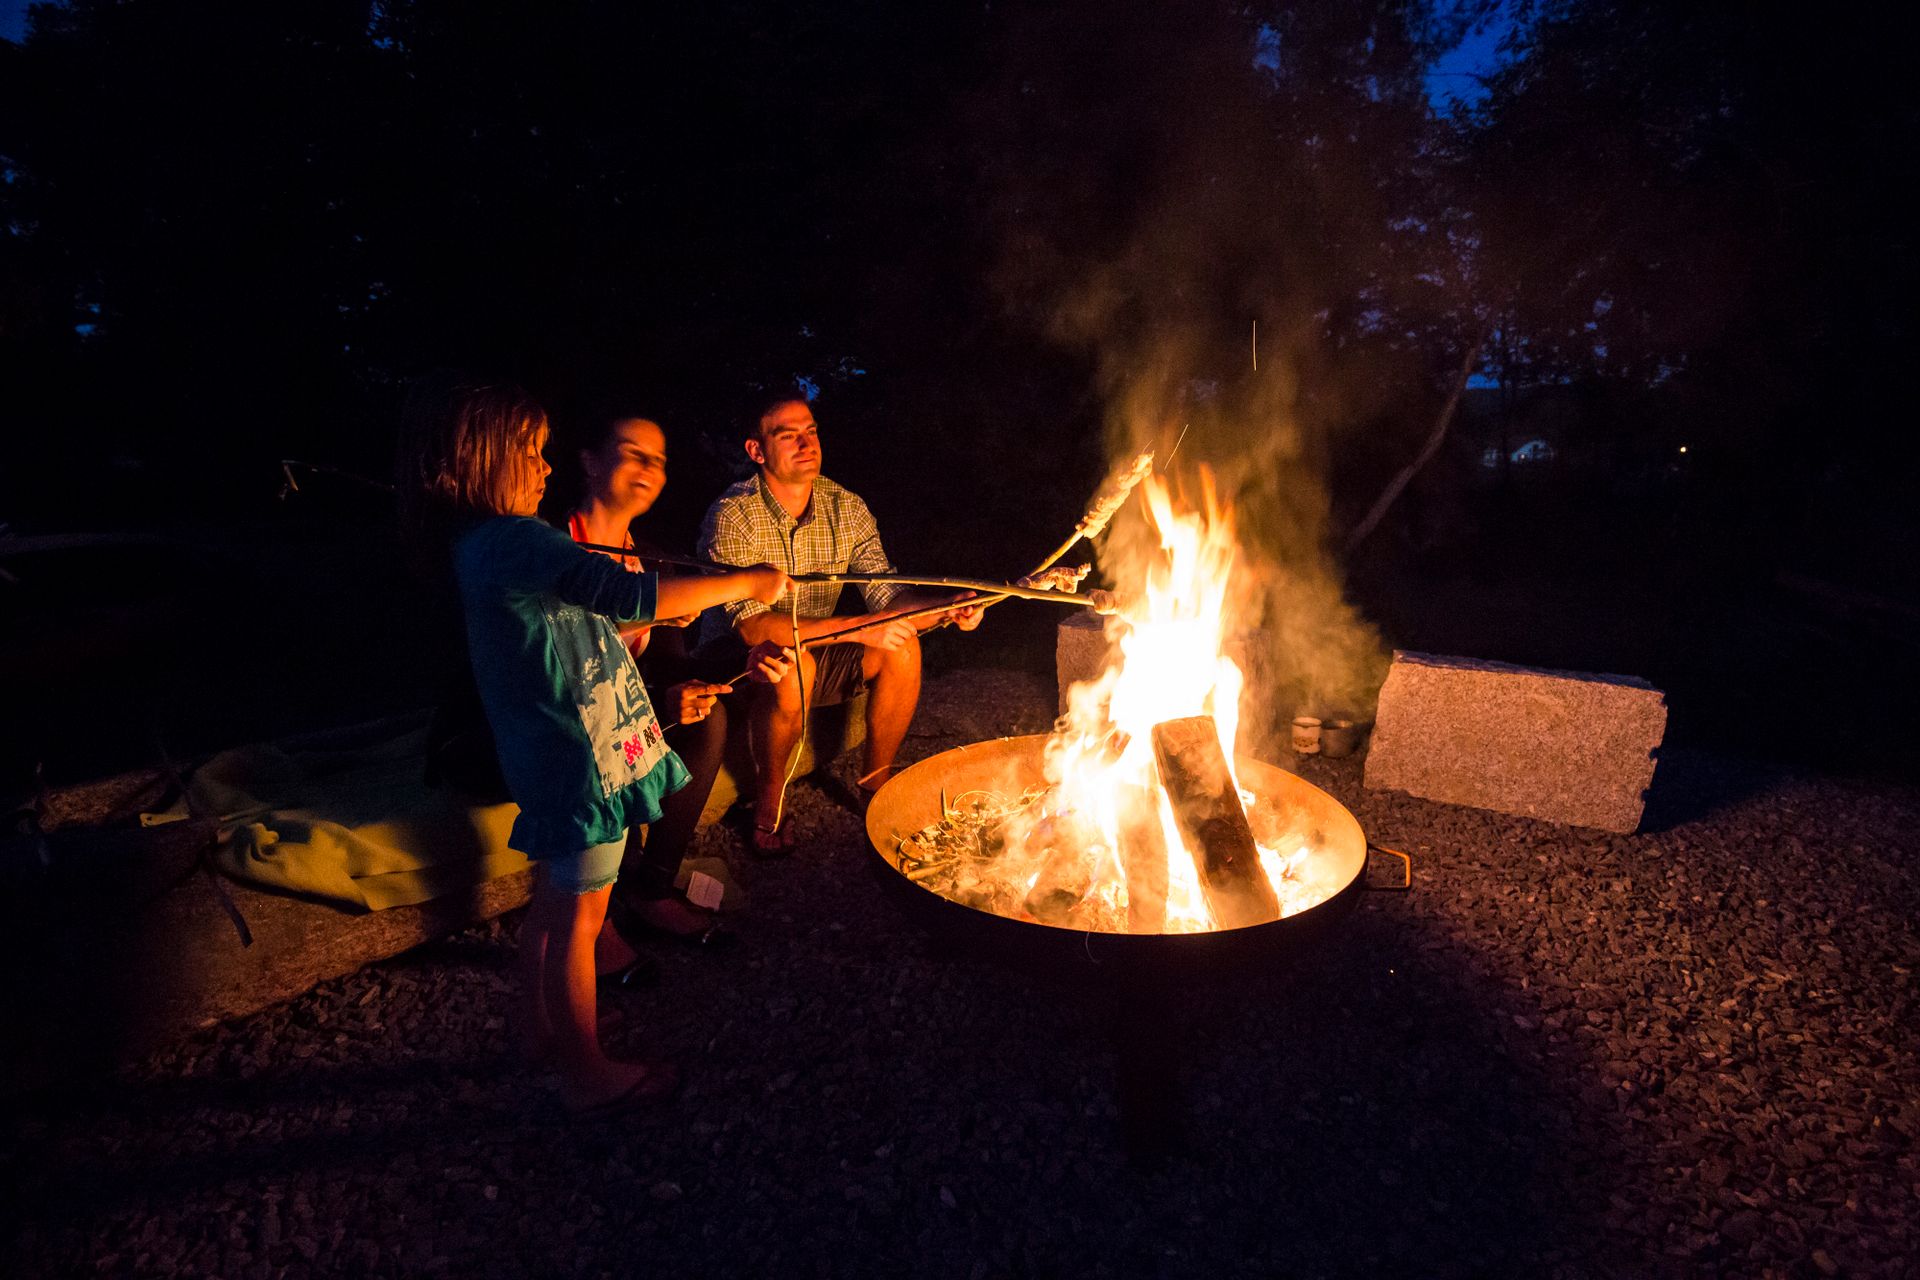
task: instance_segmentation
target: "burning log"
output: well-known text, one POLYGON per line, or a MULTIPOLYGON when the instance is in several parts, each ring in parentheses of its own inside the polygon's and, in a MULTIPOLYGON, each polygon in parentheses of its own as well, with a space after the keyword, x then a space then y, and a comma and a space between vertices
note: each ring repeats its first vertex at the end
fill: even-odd
POLYGON ((1044 861, 1023 903, 1027 911, 1043 924, 1070 925, 1072 915, 1095 886, 1098 874, 1095 833, 1071 814, 1044 819, 1029 836, 1029 846, 1041 849, 1044 861))
POLYGON ((1129 785, 1122 790, 1119 806, 1118 854, 1127 886, 1129 933, 1164 933, 1169 883, 1168 851, 1156 796, 1147 788, 1129 785))
POLYGON ((1280 918, 1279 902, 1259 862, 1257 847, 1220 743, 1216 726, 1210 717, 1196 715, 1155 724, 1152 734, 1156 762, 1184 842, 1195 863, 1206 902, 1220 927, 1231 928, 1268 922, 1280 918))

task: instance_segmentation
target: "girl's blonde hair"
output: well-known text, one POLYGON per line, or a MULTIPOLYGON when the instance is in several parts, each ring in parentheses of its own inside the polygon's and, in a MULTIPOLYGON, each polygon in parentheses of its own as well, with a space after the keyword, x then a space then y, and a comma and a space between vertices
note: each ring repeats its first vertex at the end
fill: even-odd
POLYGON ((395 480, 403 529, 411 539, 436 541, 451 535, 460 525, 492 515, 509 514, 530 463, 529 443, 548 422, 542 408, 525 389, 509 384, 487 384, 456 376, 438 375, 417 381, 411 389, 404 414, 395 480))

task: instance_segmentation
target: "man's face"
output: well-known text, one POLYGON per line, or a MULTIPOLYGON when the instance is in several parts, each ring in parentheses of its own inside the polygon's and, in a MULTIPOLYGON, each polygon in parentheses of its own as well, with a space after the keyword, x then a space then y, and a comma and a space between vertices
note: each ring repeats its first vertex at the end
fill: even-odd
POLYGON ((617 423, 600 450, 582 452, 581 458, 590 494, 614 509, 639 514, 648 511, 666 484, 667 452, 664 434, 656 423, 636 418, 617 423))
POLYGON ((756 436, 747 440, 744 445, 748 456, 774 480, 788 484, 809 482, 820 474, 821 452, 817 427, 809 406, 803 401, 789 401, 775 407, 762 417, 756 436))

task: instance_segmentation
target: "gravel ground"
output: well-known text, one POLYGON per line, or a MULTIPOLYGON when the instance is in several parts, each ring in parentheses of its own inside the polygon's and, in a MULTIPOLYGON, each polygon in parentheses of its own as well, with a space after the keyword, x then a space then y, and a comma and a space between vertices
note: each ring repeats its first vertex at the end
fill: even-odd
MULTIPOLYGON (((1189 1153, 1152 1168, 1127 1161, 1117 1141, 1114 1071, 1100 1012, 1051 983, 930 944, 880 891, 858 821, 814 783, 796 788, 795 820, 809 848, 787 864, 747 863, 732 830, 704 832, 700 852, 729 857, 753 896, 742 945, 724 956, 666 952, 660 986, 617 997, 631 1047, 675 1055, 691 1079, 681 1100, 591 1132, 560 1119, 542 1081, 512 1063, 504 1034, 514 919, 478 928, 178 1045, 105 1084, 32 1101, 5 1121, 9 1273, 17 1275, 1146 1275, 1908 1275, 1920 1244, 1914 1140, 1920 1133, 1915 997, 1918 795, 1677 754, 1663 763, 1648 835, 1616 837, 1363 791, 1358 761, 1309 761, 1304 773, 1352 807, 1373 838, 1415 854, 1414 892, 1366 895, 1334 942, 1286 971, 1235 991, 1198 992, 1185 1058, 1189 1153)), ((1027 675, 970 670, 929 686, 907 756, 1046 725, 1053 690, 1027 675)))

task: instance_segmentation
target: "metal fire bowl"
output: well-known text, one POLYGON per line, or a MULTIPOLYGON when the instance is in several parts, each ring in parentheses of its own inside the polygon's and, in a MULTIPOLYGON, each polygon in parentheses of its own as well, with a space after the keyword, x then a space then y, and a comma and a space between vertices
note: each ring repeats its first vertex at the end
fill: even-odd
POLYGON ((1012 919, 955 902, 908 878, 899 866, 899 838, 941 820, 942 791, 950 799, 975 788, 1014 794, 1044 783, 1042 764, 1046 736, 1034 735, 985 741, 950 750, 917 763, 893 777, 873 797, 866 818, 868 836, 879 857, 883 883, 907 911, 936 933, 1007 959, 1077 963, 1119 961, 1119 968, 1199 965, 1214 973, 1224 964, 1241 960, 1266 968, 1280 954, 1323 939, 1354 904, 1364 887, 1368 842, 1355 817, 1332 796, 1281 768, 1243 757, 1235 763, 1241 783, 1259 798, 1290 810, 1291 825, 1315 832, 1320 858, 1329 859, 1340 890, 1306 911, 1264 924, 1201 933, 1147 934, 1086 931, 1012 919))

